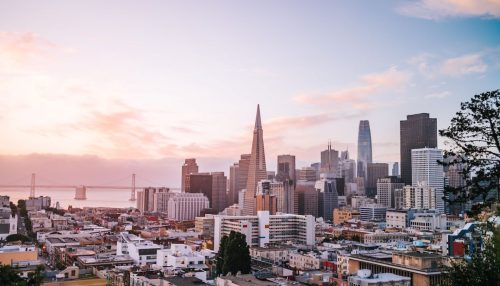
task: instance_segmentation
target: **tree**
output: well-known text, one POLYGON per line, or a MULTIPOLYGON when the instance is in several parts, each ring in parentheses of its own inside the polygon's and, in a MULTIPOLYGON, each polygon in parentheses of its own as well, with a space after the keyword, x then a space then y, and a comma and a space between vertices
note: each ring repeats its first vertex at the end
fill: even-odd
POLYGON ((224 275, 231 273, 235 276, 237 272, 241 272, 242 274, 246 274, 250 273, 251 269, 251 260, 249 251, 249 247, 246 242, 246 236, 238 232, 231 231, 230 236, 224 236, 221 240, 219 251, 216 257, 216 271, 217 275, 223 274, 224 275))
POLYGON ((23 243, 30 240, 30 238, 24 235, 20 234, 11 234, 6 237, 6 240, 7 242, 20 241, 23 243))
POLYGON ((11 214, 14 218, 15 215, 17 215, 17 207, 14 203, 10 202, 9 204, 11 209, 11 214))
POLYGON ((7 265, 1 265, 0 263, 0 285, 10 286, 17 285, 22 285, 24 281, 21 278, 17 273, 11 266, 7 265))
POLYGON ((219 275, 223 273, 222 268, 223 268, 224 260, 224 255, 228 239, 228 236, 223 236, 220 244, 219 250, 216 256, 216 274, 219 275))
POLYGON ((483 249, 473 254, 470 261, 464 260, 455 261, 451 263, 451 266, 447 267, 444 272, 442 286, 450 286, 461 285, 476 286, 495 285, 500 286, 500 272, 498 271, 500 268, 500 227, 496 227, 493 237, 487 238, 484 245, 483 249))
POLYGON ((469 101, 461 103, 461 108, 452 119, 449 127, 438 132, 446 139, 445 143, 450 148, 444 152, 445 161, 439 162, 446 167, 458 165, 462 167, 460 172, 464 182, 463 186, 445 188, 444 200, 452 204, 460 203, 464 204, 475 200, 480 203, 474 205, 471 214, 477 214, 499 201, 500 167, 500 90, 496 90, 473 96, 469 101))

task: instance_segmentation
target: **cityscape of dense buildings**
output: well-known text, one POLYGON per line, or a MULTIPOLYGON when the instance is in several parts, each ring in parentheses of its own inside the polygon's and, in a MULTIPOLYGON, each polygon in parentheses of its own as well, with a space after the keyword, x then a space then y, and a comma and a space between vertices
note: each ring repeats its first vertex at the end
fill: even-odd
POLYGON ((0 262, 12 266, 25 275, 42 263, 55 271, 52 280, 76 280, 86 275, 94 276, 109 285, 238 285, 258 285, 265 280, 268 285, 423 285, 438 286, 442 280, 443 268, 450 260, 471 256, 482 239, 476 228, 479 224, 465 215, 465 209, 447 208, 442 197, 445 184, 456 186, 464 183, 457 173, 460 167, 454 166, 445 170, 438 162, 444 158, 436 143, 436 121, 427 114, 409 115, 401 124, 402 176, 398 176, 398 164, 394 163, 389 176, 389 163, 373 163, 370 124, 367 120, 360 120, 357 161, 350 159, 348 150, 336 151, 328 142, 327 149, 318 153, 319 162, 298 170, 295 156, 290 154, 277 156, 277 173, 267 171, 260 109, 258 105, 250 153, 242 154, 238 162, 230 166, 229 177, 223 172, 201 172, 195 158, 186 159, 181 168, 181 192, 164 187, 148 187, 137 192, 136 208, 123 209, 105 208, 54 208, 50 197, 31 197, 24 202, 24 212, 14 211, 8 196, 1 197, 0 222, 0 238, 4 240, 9 236, 19 234, 28 235, 26 221, 37 244, 23 242, 0 247, 0 262), (251 252, 252 274, 234 273, 217 277, 213 266, 224 237, 232 232, 242 233, 251 252), (20 216, 25 216, 22 225, 20 216))

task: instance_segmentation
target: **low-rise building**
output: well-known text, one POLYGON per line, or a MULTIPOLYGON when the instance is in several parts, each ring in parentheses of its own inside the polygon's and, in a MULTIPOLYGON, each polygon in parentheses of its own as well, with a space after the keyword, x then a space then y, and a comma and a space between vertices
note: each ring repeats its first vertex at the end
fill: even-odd
POLYGON ((371 271, 372 270, 364 269, 358 271, 357 275, 348 277, 348 281, 350 286, 411 286, 411 278, 390 273, 384 273, 372 274, 371 271))
POLYGON ((303 271, 306 270, 319 270, 322 268, 322 264, 327 260, 320 257, 320 256, 313 252, 302 253, 300 252, 291 252, 289 255, 289 263, 290 267, 303 271))
POLYGON ((124 255, 128 254, 134 261, 135 264, 142 265, 150 265, 156 263, 157 253, 158 249, 159 250, 163 248, 161 246, 131 234, 127 232, 121 232, 119 238, 117 242, 117 255, 124 255))
POLYGON ((169 249, 162 249, 157 251, 156 265, 163 267, 183 268, 192 267, 205 267, 205 256, 199 252, 195 252, 190 246, 183 244, 172 244, 169 249))
POLYGON ((38 251, 34 245, 8 245, 0 248, 0 264, 5 265, 9 265, 18 264, 24 262, 37 261, 38 257, 38 251))
POLYGON ((4 207, 0 207, 0 240, 5 240, 7 236, 14 234, 17 234, 17 225, 18 219, 17 215, 12 215, 11 209, 7 207, 3 208, 4 207))

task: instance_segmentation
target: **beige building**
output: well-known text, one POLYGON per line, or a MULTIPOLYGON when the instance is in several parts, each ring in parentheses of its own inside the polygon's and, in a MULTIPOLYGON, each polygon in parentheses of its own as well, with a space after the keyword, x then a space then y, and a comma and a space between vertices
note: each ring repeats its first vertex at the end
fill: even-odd
POLYGON ((182 167, 181 189, 181 192, 185 192, 186 183, 187 177, 187 175, 195 173, 198 173, 198 166, 195 158, 188 158, 190 159, 185 159, 185 162, 182 167))
POLYGON ((38 251, 34 245, 11 245, 0 248, 0 264, 7 265, 18 264, 18 262, 24 262, 37 261, 38 257, 38 251))
POLYGON ((349 220, 353 218, 359 218, 359 213, 358 211, 352 210, 345 208, 335 208, 333 214, 333 221, 334 225, 337 225, 342 224, 349 220))
POLYGON ((318 270, 322 268, 322 264, 327 260, 323 259, 313 253, 305 253, 293 252, 289 254, 289 263, 290 267, 295 268, 302 271, 305 270, 318 270))

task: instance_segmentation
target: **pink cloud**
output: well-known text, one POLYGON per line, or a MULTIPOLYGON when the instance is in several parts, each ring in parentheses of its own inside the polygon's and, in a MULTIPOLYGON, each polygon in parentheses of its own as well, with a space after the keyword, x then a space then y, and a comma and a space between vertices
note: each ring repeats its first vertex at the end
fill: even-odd
POLYGON ((326 93, 314 94, 308 94, 300 95, 294 98, 295 101, 300 103, 316 105, 338 105, 351 108, 357 110, 366 110, 371 108, 374 106, 370 101, 371 97, 382 91, 397 91, 404 87, 410 80, 410 74, 404 71, 400 71, 395 67, 391 67, 391 68, 383 72, 364 75, 360 78, 360 82, 355 86, 343 89, 331 91, 326 93))
POLYGON ((452 76, 459 76, 474 73, 483 73, 487 71, 487 66, 482 60, 481 56, 478 54, 468 54, 459 57, 453 58, 448 59, 444 61, 440 69, 441 73, 452 76))

